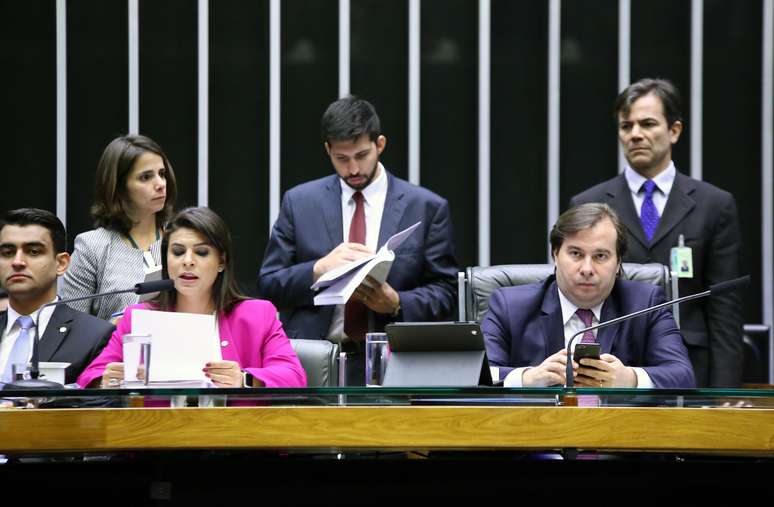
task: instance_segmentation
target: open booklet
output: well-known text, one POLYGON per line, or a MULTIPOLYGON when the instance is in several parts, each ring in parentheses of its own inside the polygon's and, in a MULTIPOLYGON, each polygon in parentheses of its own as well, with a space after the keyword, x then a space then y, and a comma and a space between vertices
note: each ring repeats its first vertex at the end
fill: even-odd
POLYGON ((381 283, 385 281, 388 275, 395 257, 394 252, 403 242, 421 223, 420 221, 389 238, 376 254, 344 264, 325 273, 311 286, 312 290, 320 290, 314 299, 315 306, 345 304, 364 279, 369 275, 381 283))

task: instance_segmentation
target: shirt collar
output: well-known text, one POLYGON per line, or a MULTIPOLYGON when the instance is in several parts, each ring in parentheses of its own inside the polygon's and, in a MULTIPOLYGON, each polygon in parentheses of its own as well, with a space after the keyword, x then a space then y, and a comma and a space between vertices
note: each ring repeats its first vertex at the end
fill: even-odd
MULTIPOLYGON (((653 179, 659 189, 665 196, 669 195, 676 176, 676 169, 672 160, 670 164, 653 179)), ((643 184, 647 179, 638 173, 627 164, 625 168, 624 173, 628 186, 633 194, 638 194, 643 184)))
MULTIPOLYGON (((562 311, 563 323, 566 326, 569 321, 576 313, 579 307, 570 301, 557 286, 561 307, 562 311)), ((590 308, 597 322, 601 322, 601 311, 604 301, 599 304, 591 308, 590 308)))
MULTIPOLYGON (((360 191, 363 195, 366 203, 372 203, 376 195, 386 193, 387 185, 386 170, 379 161, 378 163, 379 175, 366 187, 360 191)), ((357 191, 345 183, 343 179, 339 178, 344 202, 349 202, 354 194, 357 191)))
MULTIPOLYGON (((18 319, 22 314, 18 313, 11 305, 10 300, 7 309, 7 321, 5 331, 6 337, 18 319)), ((56 308, 55 305, 44 309, 39 317, 38 322, 40 329, 46 329, 47 324, 56 308)), ((35 322, 36 315, 38 308, 29 315, 35 322)), ((58 295, 50 302, 55 302, 59 300, 58 295)), ((42 336, 42 333, 38 332, 39 340, 42 336)))

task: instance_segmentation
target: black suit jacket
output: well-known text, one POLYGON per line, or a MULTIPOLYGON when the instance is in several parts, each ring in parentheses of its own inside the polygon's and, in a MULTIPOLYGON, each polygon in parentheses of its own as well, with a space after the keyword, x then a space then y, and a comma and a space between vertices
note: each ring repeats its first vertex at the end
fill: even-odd
MULTIPOLYGON (((260 297, 271 300, 279 309, 286 331, 290 337, 319 339, 327 337, 333 314, 334 306, 314 306, 313 299, 315 294, 311 289, 313 264, 341 243, 343 238, 343 225, 341 205, 341 187, 338 175, 334 174, 320 179, 304 183, 289 190, 284 195, 279 216, 273 228, 260 271, 257 285, 260 297)), ((447 201, 430 191, 393 176, 387 171, 388 187, 380 228, 377 249, 393 235, 417 222, 423 222, 395 252, 396 257, 386 281, 399 293, 402 311, 398 318, 385 315, 375 315, 373 328, 379 330, 387 323, 394 320, 415 321, 445 320, 451 317, 456 304, 456 278, 458 267, 454 249, 453 230, 447 201)))
MULTIPOLYGON (((692 247, 694 278, 679 278, 679 295, 687 295, 706 290, 709 285, 737 277, 739 273, 740 232, 736 204, 732 195, 708 183, 696 180, 677 172, 673 186, 651 243, 646 240, 624 175, 620 174, 573 197, 570 202, 571 206, 589 202, 604 202, 614 208, 628 231, 628 251, 623 261, 639 263, 655 262, 670 265, 670 249, 678 244, 678 235, 684 234, 685 246, 692 247)), ((682 304, 680 308, 680 327, 693 361, 698 386, 726 387, 741 385, 743 360, 741 298, 737 292, 718 297, 708 298, 682 304)))
MULTIPOLYGON (((106 321, 75 310, 63 304, 56 307, 43 336, 39 343, 39 362, 67 362, 72 364, 65 370, 65 383, 74 383, 79 375, 102 350, 107 343, 115 327, 106 321)), ((8 312, 1 312, 0 317, 0 329, 5 329, 8 312)))

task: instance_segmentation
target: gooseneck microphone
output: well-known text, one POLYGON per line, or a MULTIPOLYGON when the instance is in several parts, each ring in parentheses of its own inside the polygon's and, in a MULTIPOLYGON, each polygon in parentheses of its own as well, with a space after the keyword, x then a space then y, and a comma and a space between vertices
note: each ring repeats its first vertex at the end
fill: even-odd
POLYGON ((108 296, 126 293, 133 293, 139 295, 172 290, 175 281, 168 279, 137 283, 131 288, 84 296, 51 302, 40 307, 36 313, 35 320, 35 326, 30 363, 30 379, 15 380, 6 384, 2 389, 7 390, 30 390, 63 389, 62 385, 55 382, 39 379, 39 361, 38 326, 40 315, 45 308, 69 303, 103 298, 108 296))
POLYGON ((587 332, 613 325, 630 319, 665 307, 708 296, 718 296, 736 290, 750 283, 750 275, 746 275, 741 277, 718 283, 710 286, 708 290, 698 293, 681 297, 650 307, 604 322, 582 329, 573 335, 568 342, 566 349, 567 354, 566 375, 566 387, 570 388, 574 386, 574 379, 572 363, 572 346, 576 338, 587 332))

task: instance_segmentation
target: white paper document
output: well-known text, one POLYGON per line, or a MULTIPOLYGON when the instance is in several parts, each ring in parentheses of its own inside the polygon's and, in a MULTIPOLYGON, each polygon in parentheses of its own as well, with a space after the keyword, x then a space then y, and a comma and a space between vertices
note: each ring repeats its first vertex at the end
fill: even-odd
POLYGON ((214 315, 208 315, 147 310, 133 310, 132 315, 132 333, 151 334, 151 355, 149 381, 154 383, 161 382, 186 382, 193 381, 210 383, 202 370, 209 361, 222 359, 217 323, 214 315))
POLYGON ((403 242, 421 223, 420 221, 389 238, 376 254, 340 266, 325 273, 311 286, 312 290, 320 290, 314 299, 315 306, 343 304, 347 302, 356 289, 369 274, 381 284, 386 280, 395 257, 395 251, 403 242))

